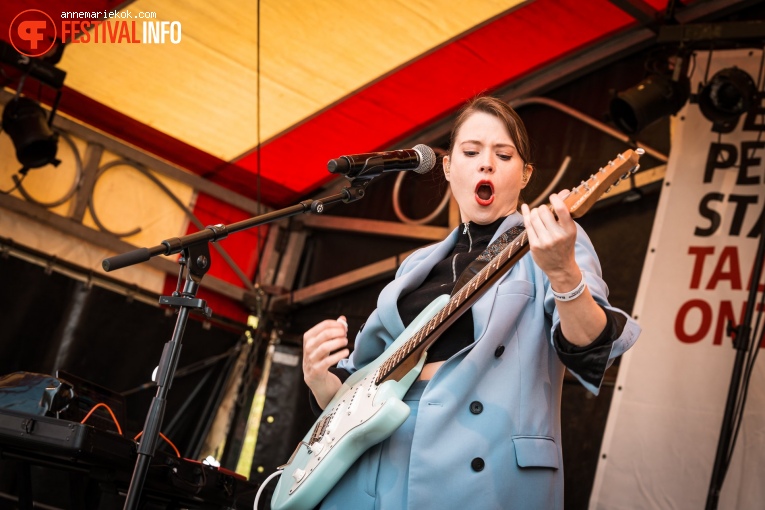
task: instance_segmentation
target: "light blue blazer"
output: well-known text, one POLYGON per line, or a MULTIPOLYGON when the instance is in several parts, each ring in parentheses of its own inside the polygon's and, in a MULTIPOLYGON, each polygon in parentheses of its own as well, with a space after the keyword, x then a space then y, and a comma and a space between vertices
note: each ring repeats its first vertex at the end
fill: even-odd
MULTIPOLYGON (((453 356, 442 365, 428 384, 421 397, 412 441, 407 498, 409 509, 498 509, 547 510, 563 508, 563 483, 560 417, 560 403, 564 371, 551 340, 558 316, 548 279, 528 253, 472 306, 476 341, 453 356), (480 412, 476 413, 476 403, 480 403, 480 412)), ((456 229, 443 241, 416 251, 403 262, 394 280, 380 294, 377 307, 357 337, 353 353, 338 366, 352 372, 377 358, 405 329, 397 309, 398 296, 419 287, 435 264, 450 254, 459 235, 456 229)), ((607 287, 601 276, 601 268, 592 244, 582 229, 578 227, 576 258, 595 300, 607 308, 607 287)), ((611 347, 610 360, 619 356, 634 344, 640 332, 639 326, 625 314, 627 324, 611 347)), ((522 224, 522 216, 515 212, 503 222, 494 237, 514 226, 522 224)), ((596 395, 599 385, 587 384, 579 378, 596 395)))

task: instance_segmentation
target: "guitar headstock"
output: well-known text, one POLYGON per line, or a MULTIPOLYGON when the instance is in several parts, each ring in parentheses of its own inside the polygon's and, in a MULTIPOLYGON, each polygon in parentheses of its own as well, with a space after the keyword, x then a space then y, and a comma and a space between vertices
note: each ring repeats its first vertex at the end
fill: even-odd
POLYGON ((639 169, 638 162, 640 155, 644 154, 644 150, 639 148, 634 151, 630 149, 620 154, 613 160, 593 174, 579 185, 572 189, 564 201, 568 208, 572 217, 577 218, 583 216, 598 199, 612 187, 639 169))

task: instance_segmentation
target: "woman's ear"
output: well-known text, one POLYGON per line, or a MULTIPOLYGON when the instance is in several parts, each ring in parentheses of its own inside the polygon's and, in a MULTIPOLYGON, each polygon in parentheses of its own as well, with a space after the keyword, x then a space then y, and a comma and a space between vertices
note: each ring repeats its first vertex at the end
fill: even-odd
POLYGON ((444 175, 447 181, 451 180, 450 179, 450 171, 449 167, 450 163, 448 154, 447 155, 443 157, 443 167, 444 175))
POLYGON ((524 166, 522 174, 522 190, 527 185, 529 181, 534 170, 534 168, 532 164, 526 163, 524 166))

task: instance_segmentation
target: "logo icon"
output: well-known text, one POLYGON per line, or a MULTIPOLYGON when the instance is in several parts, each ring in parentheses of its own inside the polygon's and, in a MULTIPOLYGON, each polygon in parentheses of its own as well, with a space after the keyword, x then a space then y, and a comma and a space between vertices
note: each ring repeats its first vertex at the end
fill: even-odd
POLYGON ((18 14, 13 20, 10 25, 9 32, 9 38, 12 45, 20 54, 30 57, 38 57, 48 52, 54 46, 57 35, 56 25, 51 17, 46 13, 40 10, 34 9, 28 9, 18 14), (53 37, 49 37, 52 30, 53 37))

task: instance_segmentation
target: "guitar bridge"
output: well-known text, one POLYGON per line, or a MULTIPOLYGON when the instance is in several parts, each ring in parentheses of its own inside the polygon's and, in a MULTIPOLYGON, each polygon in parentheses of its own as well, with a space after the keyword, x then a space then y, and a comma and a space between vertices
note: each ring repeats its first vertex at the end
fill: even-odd
POLYGON ((315 428, 311 436, 310 444, 314 444, 320 441, 326 431, 327 427, 336 412, 334 411, 321 419, 320 419, 315 428))

